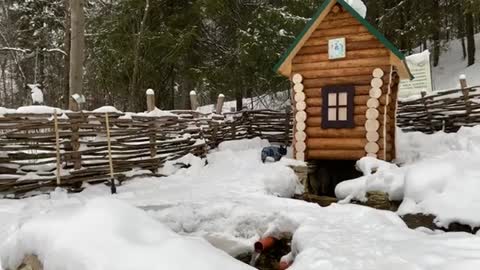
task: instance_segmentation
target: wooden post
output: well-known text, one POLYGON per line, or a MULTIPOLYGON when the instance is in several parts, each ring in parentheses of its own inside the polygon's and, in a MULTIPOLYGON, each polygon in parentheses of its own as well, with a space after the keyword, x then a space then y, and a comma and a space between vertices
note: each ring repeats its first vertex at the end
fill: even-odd
POLYGON ((219 94, 217 101, 216 110, 216 114, 222 114, 223 106, 225 98, 226 97, 222 94, 219 94))
POLYGON ((218 128, 219 124, 215 122, 212 122, 213 128, 212 140, 213 142, 213 148, 216 148, 218 146, 217 141, 218 128))
POLYGON ((470 115, 471 111, 471 106, 469 100, 469 92, 466 79, 466 75, 462 74, 459 78, 462 91, 464 99, 465 106, 466 108, 467 120, 468 122, 468 116, 470 115))
POLYGON ((289 106, 287 106, 285 110, 286 111, 285 118, 285 146, 288 146, 290 142, 290 125, 291 119, 290 119, 292 114, 289 106))
POLYGON ((433 123, 433 119, 432 115, 428 109, 428 108, 425 96, 428 94, 424 91, 421 92, 421 93, 423 105, 426 112, 428 118, 430 122, 430 127, 432 131, 432 133, 435 133, 435 129, 433 123))
POLYGON ((105 113, 106 132, 107 134, 107 143, 109 162, 110 176, 111 180, 111 184, 112 194, 116 193, 116 191, 114 179, 114 173, 112 156, 111 151, 111 139, 110 135, 109 118, 108 113, 105 113))
POLYGON ((58 123, 57 112, 58 111, 54 110, 54 124, 56 143, 56 167, 57 165, 56 172, 56 183, 58 187, 61 183, 61 170, 60 165, 61 167, 60 157, 60 153, 59 136, 58 123))
POLYGON ((147 111, 150 112, 154 110, 155 110, 155 94, 153 89, 148 89, 146 92, 147 107, 147 111))
POLYGON ((236 125, 235 121, 237 120, 234 120, 231 124, 231 132, 232 140, 235 140, 236 138, 236 125))
POLYGON ((190 94, 191 109, 194 111, 197 110, 198 106, 198 102, 197 95, 195 91, 191 91, 190 94))
MULTIPOLYGON (((81 155, 79 151, 80 149, 80 137, 78 131, 79 133, 79 125, 78 121, 80 121, 80 118, 72 118, 73 122, 71 126, 72 135, 71 138, 71 144, 73 153, 72 156, 74 160, 74 169, 77 170, 81 169, 81 155)), ((83 118, 83 113, 82 115, 82 120, 83 118)))

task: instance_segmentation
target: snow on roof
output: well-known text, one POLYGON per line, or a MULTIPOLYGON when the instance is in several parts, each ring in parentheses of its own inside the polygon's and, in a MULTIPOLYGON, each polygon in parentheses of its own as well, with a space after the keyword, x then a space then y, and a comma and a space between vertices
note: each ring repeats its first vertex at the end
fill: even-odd
POLYGON ((430 58, 430 54, 429 50, 428 50, 423 51, 423 52, 410 55, 406 57, 406 61, 409 63, 412 63, 416 65, 420 65, 422 64, 429 63, 430 58))
POLYGON ((367 7, 366 6, 362 0, 345 0, 345 2, 351 6, 361 17, 366 18, 367 11, 367 7))

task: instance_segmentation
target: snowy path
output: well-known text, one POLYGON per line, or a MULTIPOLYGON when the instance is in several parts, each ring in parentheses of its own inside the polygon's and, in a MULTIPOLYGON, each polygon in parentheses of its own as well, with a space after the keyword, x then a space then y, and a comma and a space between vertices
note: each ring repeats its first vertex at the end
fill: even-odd
POLYGON ((259 154, 260 142, 250 142, 248 149, 239 150, 238 145, 223 147, 221 151, 209 155, 207 167, 198 158, 186 157, 192 167, 177 171, 169 177, 134 180, 119 188, 119 194, 110 200, 107 187, 93 185, 80 194, 68 195, 58 190, 50 196, 45 195, 19 201, 0 200, 0 238, 11 240, 0 243, 0 259, 4 266, 14 266, 24 253, 36 253, 49 266, 48 270, 114 269, 118 270, 159 269, 186 269, 193 265, 198 269, 252 269, 193 236, 201 236, 217 247, 234 256, 251 250, 254 242, 261 236, 271 235, 279 237, 284 233, 294 233, 292 250, 295 261, 290 269, 306 270, 315 269, 343 269, 348 270, 383 269, 480 269, 480 237, 461 233, 434 233, 409 230, 396 214, 353 205, 336 205, 326 208, 300 201, 283 198, 291 196, 298 187, 294 174, 287 166, 288 160, 273 164, 261 164, 259 154), (131 204, 143 210, 130 207, 131 204))

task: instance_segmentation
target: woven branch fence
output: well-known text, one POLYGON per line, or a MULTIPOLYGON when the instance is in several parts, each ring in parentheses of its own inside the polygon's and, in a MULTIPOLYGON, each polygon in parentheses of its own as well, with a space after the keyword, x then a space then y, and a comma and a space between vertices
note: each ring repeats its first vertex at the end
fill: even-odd
POLYGON ((156 173, 166 161, 175 159, 190 153, 199 156, 205 156, 208 150, 214 148, 223 141, 260 137, 268 140, 273 143, 290 144, 292 125, 291 113, 265 110, 247 111, 221 115, 203 114, 193 111, 172 111, 173 115, 156 117, 110 113, 89 113, 79 112, 54 115, 24 114, 8 114, 0 118, 0 193, 20 196, 28 192, 41 189, 49 189, 59 186, 75 190, 81 187, 83 183, 97 183, 104 182, 113 176, 120 181, 127 180, 136 171, 145 176, 161 176, 156 173))
POLYGON ((423 92, 421 97, 413 100, 403 101, 399 101, 397 116, 397 126, 401 128, 404 132, 419 131, 425 133, 433 133, 438 131, 453 132, 457 132, 462 126, 473 126, 480 125, 480 86, 466 87, 466 83, 460 83, 464 86, 460 89, 437 92, 429 95, 423 92))

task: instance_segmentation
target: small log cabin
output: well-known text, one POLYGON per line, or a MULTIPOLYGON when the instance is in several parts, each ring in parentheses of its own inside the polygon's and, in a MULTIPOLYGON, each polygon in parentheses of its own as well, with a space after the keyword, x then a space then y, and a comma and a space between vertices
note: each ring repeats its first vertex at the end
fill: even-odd
POLYGON ((295 114, 294 137, 294 151, 296 159, 309 161, 309 165, 315 164, 323 179, 321 185, 345 180, 357 175, 344 174, 347 166, 353 169, 355 161, 367 155, 388 161, 395 159, 395 137, 397 97, 399 79, 412 79, 403 54, 376 29, 343 0, 326 0, 321 6, 276 66, 275 70, 292 81, 293 104, 295 114), (332 177, 337 179, 324 180, 332 177), (331 171, 336 167, 336 172, 331 171))

